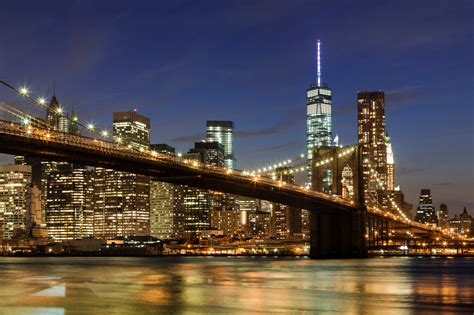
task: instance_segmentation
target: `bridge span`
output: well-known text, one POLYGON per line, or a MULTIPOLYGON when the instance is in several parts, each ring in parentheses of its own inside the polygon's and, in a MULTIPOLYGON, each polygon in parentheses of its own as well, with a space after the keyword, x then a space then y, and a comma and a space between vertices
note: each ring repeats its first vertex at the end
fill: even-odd
POLYGON ((305 209, 311 212, 311 245, 313 257, 364 257, 367 251, 365 245, 367 236, 366 223, 368 219, 373 218, 383 222, 395 222, 399 225, 427 232, 436 232, 436 230, 428 226, 410 221, 391 213, 370 207, 365 207, 363 200, 350 200, 326 194, 299 186, 236 170, 201 163, 170 155, 147 150, 139 151, 133 150, 120 144, 77 135, 0 120, 0 153, 34 156, 45 160, 62 161, 112 169, 146 175, 164 182, 212 190, 271 201, 297 208, 305 209))

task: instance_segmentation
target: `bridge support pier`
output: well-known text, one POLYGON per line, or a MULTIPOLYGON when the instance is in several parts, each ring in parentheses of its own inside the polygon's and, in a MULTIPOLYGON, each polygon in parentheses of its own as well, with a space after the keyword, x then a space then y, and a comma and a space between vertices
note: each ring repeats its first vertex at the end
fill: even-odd
POLYGON ((314 211, 310 212, 311 237, 310 257, 317 259, 340 258, 360 258, 367 257, 367 251, 365 243, 365 237, 366 231, 365 227, 366 211, 365 207, 351 213, 345 213, 331 209, 325 209, 325 211, 314 211))

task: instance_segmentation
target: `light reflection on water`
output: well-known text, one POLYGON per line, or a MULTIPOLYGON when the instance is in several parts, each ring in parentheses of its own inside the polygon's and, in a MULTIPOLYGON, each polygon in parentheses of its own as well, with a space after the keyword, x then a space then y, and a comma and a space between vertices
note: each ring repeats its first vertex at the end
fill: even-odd
POLYGON ((472 312, 474 308, 474 258, 439 259, 421 258, 375 258, 359 260, 313 260, 302 258, 238 258, 170 257, 140 258, 136 257, 116 258, 103 257, 9 258, 1 257, 0 262, 0 314, 73 314, 83 312, 97 313, 102 312, 123 314, 168 312, 177 313, 266 313, 270 311, 291 312, 340 312, 346 314, 370 313, 407 314, 420 311, 435 312, 472 312))

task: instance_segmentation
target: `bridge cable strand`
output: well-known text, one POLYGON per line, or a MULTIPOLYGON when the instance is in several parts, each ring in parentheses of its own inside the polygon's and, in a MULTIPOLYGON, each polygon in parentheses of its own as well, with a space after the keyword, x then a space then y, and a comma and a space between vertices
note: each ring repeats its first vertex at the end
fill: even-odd
MULTIPOLYGON (((89 132, 109 141, 121 145, 121 139, 108 136, 108 131, 104 128, 102 132, 97 131, 92 124, 85 124, 78 120, 63 114, 62 112, 57 112, 56 115, 66 119, 70 122, 75 124, 81 127, 89 132)), ((48 109, 48 105, 46 105, 46 98, 38 98, 36 99, 29 95, 29 90, 25 87, 17 88, 10 84, 0 79, 0 84, 4 85, 4 86, 37 105, 44 109, 48 109)), ((141 150, 131 146, 127 146, 123 145, 128 149, 131 149, 138 152, 142 152, 141 150)), ((49 125, 46 126, 50 127, 49 125)))

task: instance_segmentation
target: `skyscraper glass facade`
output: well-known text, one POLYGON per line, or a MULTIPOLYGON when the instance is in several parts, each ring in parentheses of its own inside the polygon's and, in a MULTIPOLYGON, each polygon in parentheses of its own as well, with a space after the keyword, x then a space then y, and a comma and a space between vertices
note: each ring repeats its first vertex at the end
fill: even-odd
MULTIPOLYGON (((318 69, 317 73, 318 75, 316 84, 312 84, 307 90, 307 120, 307 155, 308 165, 312 165, 313 152, 314 148, 333 146, 332 137, 332 91, 329 86, 321 82, 320 59, 320 43, 318 39, 317 59, 318 69)), ((327 182, 325 186, 329 187, 331 186, 330 179, 330 171, 328 171, 327 178, 327 182)), ((308 182, 311 183, 312 172, 310 167, 308 174, 308 182)))
POLYGON ((233 147, 233 137, 234 125, 232 121, 207 121, 206 132, 206 142, 217 142, 223 145, 224 149, 224 163, 226 167, 230 168, 234 168, 236 161, 234 156, 233 147))

